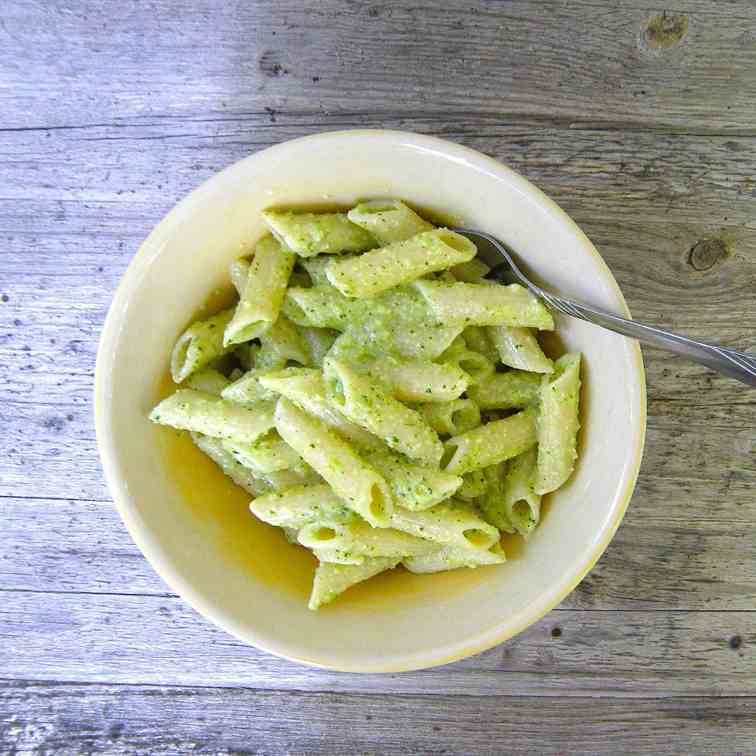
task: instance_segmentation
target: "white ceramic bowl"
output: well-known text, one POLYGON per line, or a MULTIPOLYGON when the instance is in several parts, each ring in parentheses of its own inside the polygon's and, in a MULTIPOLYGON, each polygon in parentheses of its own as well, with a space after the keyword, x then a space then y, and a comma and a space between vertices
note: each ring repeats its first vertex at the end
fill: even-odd
POLYGON ((565 347, 584 353, 583 413, 579 465, 569 484, 550 498, 541 524, 526 546, 510 540, 507 565, 418 577, 398 570, 352 589, 342 599, 314 614, 305 605, 314 562, 303 550, 287 544, 279 531, 256 521, 246 510, 247 496, 233 486, 185 440, 148 422, 146 413, 165 392, 169 354, 174 341, 211 292, 226 285, 228 264, 264 233, 260 210, 275 205, 351 204, 367 198, 393 196, 495 234, 509 244, 551 288, 623 314, 628 310, 613 276, 586 236, 556 204, 516 173, 488 157, 452 143, 416 134, 386 131, 351 131, 323 134, 287 142, 255 154, 218 173, 177 205, 148 237, 130 265, 116 293, 103 332, 97 360, 95 405, 97 437, 107 482, 125 524, 142 551, 167 584, 205 616, 240 639, 272 653, 301 662, 346 671, 401 671, 441 664, 482 651, 522 631, 570 593, 602 554, 619 524, 630 499, 641 460, 645 426, 645 382, 641 355, 637 343, 575 320, 558 317, 558 331, 565 347))

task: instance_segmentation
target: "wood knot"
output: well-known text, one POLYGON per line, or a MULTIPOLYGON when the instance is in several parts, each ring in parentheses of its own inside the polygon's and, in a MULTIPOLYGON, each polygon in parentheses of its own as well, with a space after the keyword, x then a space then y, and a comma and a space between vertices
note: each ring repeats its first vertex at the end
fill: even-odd
POLYGON ((720 239, 706 239, 698 242, 691 248, 688 254, 688 264, 695 270, 699 272, 707 271, 727 257, 728 251, 726 243, 720 239))
POLYGON ((684 15, 670 14, 664 13, 654 16, 648 20, 642 30, 642 38, 648 48, 658 50, 670 48, 682 42, 688 31, 688 18, 684 15))
POLYGON ((743 641, 741 635, 735 635, 730 638, 729 643, 730 648, 734 650, 739 649, 742 645, 743 641))

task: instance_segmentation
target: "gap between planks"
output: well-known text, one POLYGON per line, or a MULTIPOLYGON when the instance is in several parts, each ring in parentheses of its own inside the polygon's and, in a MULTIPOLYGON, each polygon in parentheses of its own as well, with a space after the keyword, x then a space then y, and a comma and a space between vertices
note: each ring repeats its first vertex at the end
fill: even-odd
MULTIPOLYGON (((606 121, 576 117, 556 117, 534 112, 494 112, 482 110, 429 111, 405 112, 390 110, 353 111, 330 109, 325 113, 321 110, 289 110, 282 108, 273 110, 277 120, 273 121, 269 111, 236 112, 228 111, 209 117, 169 114, 151 114, 142 116, 139 122, 117 117, 110 121, 63 125, 39 125, 20 127, 0 127, 0 134, 57 131, 86 131, 94 129, 140 128, 163 125, 174 121, 181 124, 226 123, 230 124, 250 122, 257 128, 281 129, 287 125, 278 118, 296 120, 295 125, 303 129, 325 127, 332 130, 336 127, 355 128, 355 120, 361 119, 399 121, 456 119, 462 117, 469 121, 489 121, 498 127, 512 126, 563 129, 572 132, 587 131, 671 135, 698 137, 756 139, 756 128, 711 129, 678 125, 649 124, 606 121), (301 119, 313 118, 312 123, 301 119)), ((160 139, 197 136, 190 134, 159 134, 143 136, 101 136, 86 140, 91 141, 160 139)), ((460 127, 455 131, 468 137, 490 138, 490 132, 478 132, 460 127)))
POLYGON ((9 710, 0 729, 0 748, 10 753, 93 753, 132 754, 303 753, 336 756, 358 753, 398 753, 416 755, 432 753, 494 754, 503 751, 519 754, 608 753, 669 753, 673 742, 677 752, 722 753, 724 743, 730 752, 751 752, 756 731, 753 698, 614 699, 610 700, 483 696, 461 700, 455 696, 336 694, 329 692, 281 692, 238 689, 97 686, 61 685, 0 686, 0 698, 9 710), (575 708, 580 703, 590 705, 590 718, 575 708))
POLYGON ((296 664, 256 649, 224 633, 178 599, 147 600, 137 597, 34 595, 5 593, 0 609, 0 664, 4 677, 23 680, 52 679, 94 683, 118 683, 185 686, 204 685, 210 680, 224 687, 245 687, 252 680, 258 688, 420 693, 443 695, 451 689, 460 695, 485 695, 506 689, 507 694, 616 697, 749 696, 756 694, 754 612, 595 612, 569 611, 549 614, 509 640, 482 653, 433 669, 382 675, 345 674, 296 664))
MULTIPOLYGON (((93 682, 59 679, 25 679, 4 677, 0 676, 0 701, 4 690, 14 689, 53 688, 116 689, 135 690, 211 691, 240 693, 245 692, 277 695, 334 695, 335 691, 289 688, 256 687, 248 685, 219 685, 110 682, 93 682)), ((612 696, 610 700, 617 704, 622 702, 635 703, 664 701, 707 700, 723 702, 730 700, 741 702, 756 701, 756 695, 726 696, 691 694, 683 695, 658 695, 612 696)), ((516 699, 520 701, 537 701, 547 699, 564 699, 564 693, 533 693, 521 694, 504 691, 486 694, 485 698, 516 699)), ((426 698, 433 703, 439 696, 435 694, 407 692, 398 690, 391 693, 391 697, 410 699, 426 698)), ((592 694, 569 696, 570 702, 579 705, 581 701, 607 700, 607 696, 600 693, 592 694)), ((367 688, 365 691, 340 694, 350 696, 383 696, 386 692, 378 691, 372 693, 367 688)), ((385 677, 410 673, 394 673, 385 677)), ((465 698, 476 698, 471 695, 465 698)))

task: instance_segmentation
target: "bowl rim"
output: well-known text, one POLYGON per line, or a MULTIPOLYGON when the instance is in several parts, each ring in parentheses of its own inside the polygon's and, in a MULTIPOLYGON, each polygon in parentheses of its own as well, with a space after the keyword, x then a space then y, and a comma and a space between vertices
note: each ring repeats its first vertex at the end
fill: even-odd
POLYGON ((586 253, 592 256, 619 303, 624 316, 631 317, 623 295, 607 264, 577 223, 553 200, 527 179, 506 165, 475 150, 441 138, 397 130, 377 129, 353 129, 322 132, 281 142, 240 159, 211 176, 172 207, 145 239, 131 260, 116 289, 101 332, 96 360, 94 388, 94 415, 97 445, 106 482, 119 514, 133 540, 152 567, 169 587, 205 618, 243 642, 275 656, 314 667, 341 672, 374 673, 393 673, 434 667, 475 655, 507 640, 538 621, 574 590, 601 557, 615 534, 629 505, 639 474, 645 441, 647 404, 645 374, 641 350, 637 341, 630 344, 633 367, 632 377, 638 386, 639 409, 634 428, 633 457, 613 517, 600 532, 591 552, 580 561, 571 577, 551 586, 522 611, 520 620, 514 625, 503 619, 457 643, 369 663, 340 661, 336 658, 311 658, 300 649, 275 645, 258 637, 254 630, 237 622, 212 605, 165 559, 157 539, 145 529, 131 507, 127 482, 121 473, 111 429, 109 393, 115 348, 128 308, 128 300, 153 260, 159 254, 170 231, 199 205, 222 177, 246 165, 300 144, 359 138, 379 139, 391 144, 429 151, 508 180, 521 193, 527 195, 572 231, 586 253))

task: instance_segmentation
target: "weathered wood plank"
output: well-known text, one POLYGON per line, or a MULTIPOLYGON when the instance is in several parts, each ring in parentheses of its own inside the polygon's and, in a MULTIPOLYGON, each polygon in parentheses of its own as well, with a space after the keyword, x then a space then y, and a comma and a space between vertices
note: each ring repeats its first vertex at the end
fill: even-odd
POLYGON ((480 695, 583 695, 661 697, 683 695, 756 696, 756 612, 593 611, 555 611, 515 638, 487 652, 440 669, 390 675, 350 675, 329 672, 287 662, 244 645, 207 623, 179 599, 166 596, 114 596, 110 595, 3 592, 0 607, 0 666, 6 678, 135 684, 241 686, 275 689, 391 692, 480 695))
POLYGON ((309 111, 425 112, 461 119, 478 110, 495 115, 529 115, 570 122, 590 121, 712 130, 753 130, 753 100, 756 93, 756 59, 753 52, 756 12, 750 3, 711 3, 704 0, 683 0, 666 16, 639 0, 609 6, 586 0, 494 4, 479 0, 459 5, 438 0, 384 4, 338 0, 305 5, 292 0, 220 5, 211 0, 189 3, 166 0, 151 4, 148 17, 119 2, 11 3, 4 13, 0 54, 6 83, 0 100, 5 127, 76 126, 107 122, 118 116, 149 118, 156 113, 176 116, 261 111, 264 106, 309 111))
POLYGON ((121 526, 100 476, 91 418, 91 393, 97 336, 113 290, 139 242, 176 200, 221 167, 270 144, 325 129, 386 126, 445 136, 504 160, 536 182, 580 222, 608 260, 637 317, 745 349, 756 349, 756 236, 753 104, 756 93, 756 9, 752 3, 682 0, 666 15, 638 0, 607 6, 591 0, 452 4, 431 0, 379 4, 359 1, 222 3, 163 0, 144 6, 88 0, 72 3, 5 3, 0 21, 0 344, 0 495, 0 549, 0 671, 17 681, 0 686, 0 752, 376 752, 670 752, 749 751, 755 739, 756 558, 753 552, 756 401, 736 384, 658 353, 647 353, 650 425, 644 470, 627 519, 603 559, 564 605, 508 644, 442 669, 387 677, 337 675, 294 665, 248 648, 207 623, 163 586, 121 526), (63 678, 93 685, 26 683, 63 678))
MULTIPOLYGON (((749 506, 754 484, 741 481, 676 480, 644 475, 626 518, 606 554, 583 582, 562 604, 562 608, 662 610, 751 610, 756 604, 756 559, 749 547, 756 524, 756 508, 749 506)), ((79 502, 63 500, 0 498, 0 527, 6 547, 0 551, 0 591, 69 592, 164 595, 172 592, 153 571, 131 540, 112 505, 105 502, 79 502)))
POLYGON ((101 471, 90 408, 75 407, 61 403, 45 404, 12 403, 0 400, 0 421, 6 431, 0 435, 0 458, 2 462, 2 475, 0 479, 0 496, 61 497, 101 500, 107 500, 109 496, 101 471))
POLYGON ((12 684, 0 687, 0 704, 7 712, 0 730, 0 748, 7 753, 54 753, 63 755, 86 753, 133 754, 304 753, 313 754, 446 753, 489 754, 503 750, 514 754, 614 753, 678 753, 682 743, 690 754, 750 753, 756 733, 756 701, 752 699, 695 699, 666 701, 573 699, 502 699, 495 696, 475 697, 462 707, 457 697, 343 695, 193 688, 12 684))
POLYGON ((0 590, 145 594, 170 594, 169 589, 156 574, 129 536, 114 506, 108 502, 91 502, 43 499, 0 499, 0 524, 4 545, 0 552, 0 590))
POLYGON ((753 136, 734 135, 718 136, 649 133, 587 126, 566 128, 517 117, 470 113, 463 121, 418 114, 402 115, 400 111, 380 114, 358 113, 341 116, 327 113, 303 114, 287 110, 271 115, 260 111, 212 119, 194 118, 179 119, 161 116, 67 130, 3 131, 0 127, 0 155, 4 160, 0 214, 4 229, 28 233, 85 232, 109 239, 114 232, 142 235, 145 230, 126 223, 117 228, 113 223, 132 214, 156 221, 174 201, 221 167, 274 143, 325 130, 356 128, 398 128, 452 139, 498 158, 535 181, 567 209, 584 215, 581 220, 661 221, 718 227, 753 224, 754 171, 753 136))

